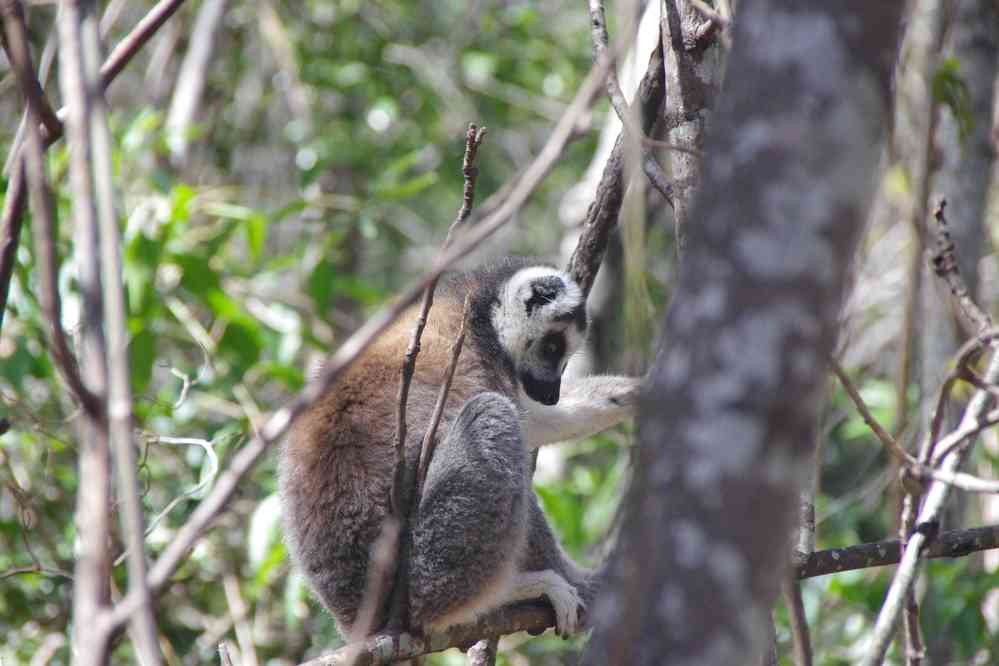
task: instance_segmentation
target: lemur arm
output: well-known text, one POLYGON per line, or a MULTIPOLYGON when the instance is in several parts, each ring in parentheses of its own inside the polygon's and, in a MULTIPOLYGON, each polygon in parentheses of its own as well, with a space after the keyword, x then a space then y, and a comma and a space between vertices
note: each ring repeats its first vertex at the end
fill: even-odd
POLYGON ((640 378, 607 375, 582 378, 563 388, 559 401, 556 405, 547 406, 529 399, 525 399, 526 412, 522 425, 529 449, 535 449, 545 444, 580 438, 600 432, 633 415, 636 405, 640 378))

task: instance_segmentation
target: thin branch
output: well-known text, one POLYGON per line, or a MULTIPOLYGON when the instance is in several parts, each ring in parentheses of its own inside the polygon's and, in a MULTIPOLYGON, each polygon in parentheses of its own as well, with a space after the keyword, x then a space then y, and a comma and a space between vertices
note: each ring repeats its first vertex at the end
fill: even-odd
MULTIPOLYGON (((154 595, 161 591, 197 541, 221 512, 235 492, 241 479, 252 469, 263 454, 286 433, 291 424, 313 403, 326 392, 366 349, 422 295, 429 284, 457 262, 469 254, 513 217, 555 164, 574 133, 574 129, 595 100, 611 63, 602 61, 593 67, 539 154, 527 167, 506 200, 477 223, 468 225, 465 232, 456 238, 452 248, 434 263, 431 269, 392 304, 381 309, 343 343, 329 359, 319 377, 308 384, 296 398, 275 412, 248 444, 236 453, 228 469, 219 478, 213 489, 192 513, 150 569, 148 577, 154 595)), ((137 607, 138 599, 129 593, 106 618, 112 628, 120 627, 137 607)))
MULTIPOLYGON (((20 159, 12 160, 7 161, 12 164, 0 225, 0 327, 2 324, 14 268, 27 192, 23 163, 20 159)), ((181 5, 185 0, 160 0, 119 44, 112 52, 101 68, 102 88, 106 89, 140 49, 181 5)), ((50 145, 60 138, 62 133, 49 133, 43 138, 46 146, 50 145)), ((11 149, 12 154, 21 149, 15 142, 11 149)), ((66 108, 57 112, 57 117, 64 115, 66 108)))
POLYGON ((55 578, 63 578, 72 581, 74 577, 70 573, 62 570, 44 567, 37 565, 30 565, 32 566, 19 567, 0 572, 0 580, 20 575, 37 574, 55 578))
POLYGON ((0 10, 5 28, 6 41, 5 45, 9 61, 13 64, 19 85, 30 109, 34 109, 36 121, 42 123, 50 134, 62 134, 62 124, 55 114, 39 81, 35 75, 32 63, 21 0, 0 0, 0 10))
MULTIPOLYGON (((582 233, 566 269, 582 289, 584 296, 588 296, 605 253, 611 230, 616 226, 624 196, 623 160, 624 154, 624 132, 618 136, 612 152, 607 161, 593 202, 590 206, 582 226, 582 233)), ((648 132, 658 120, 659 111, 663 102, 665 93, 661 39, 650 57, 646 72, 640 84, 637 99, 642 108, 642 132, 648 132)))
POLYGON ((456 626, 444 631, 419 636, 407 633, 384 633, 372 637, 362 643, 345 646, 327 655, 305 662, 300 666, 377 666, 391 663, 453 648, 468 649, 480 641, 523 631, 537 636, 555 625, 554 613, 549 604, 530 602, 504 607, 487 615, 475 623, 456 626))
MULTIPOLYGON (((131 636, 140 662, 145 666, 158 666, 162 661, 153 606, 146 579, 146 558, 144 544, 144 518, 136 469, 135 446, 133 438, 133 406, 128 349, 128 330, 121 250, 121 237, 114 202, 112 139, 107 120, 108 110, 103 94, 98 92, 91 98, 89 122, 95 198, 100 244, 100 259, 106 359, 108 370, 108 393, 107 416, 117 478, 117 496, 122 507, 121 516, 122 530, 127 550, 128 590, 137 596, 140 605, 131 620, 131 636)), ((102 87, 98 65, 100 58, 99 26, 95 14, 90 14, 82 24, 85 83, 88 90, 99 91, 102 87)))
MULTIPOLYGON (((627 103, 619 84, 615 70, 611 68, 606 81, 607 95, 629 138, 637 142, 641 155, 641 165, 649 180, 671 206, 673 201, 673 189, 654 156, 644 142, 645 132, 636 126, 634 119, 634 112, 627 103)), ((607 54, 609 40, 603 4, 602 0, 588 0, 594 58, 598 60, 607 54)))
POLYGON ((945 455, 950 452, 950 447, 959 444, 959 440, 952 443, 946 443, 940 439, 940 432, 942 428, 947 404, 956 381, 968 377, 968 368, 971 363, 975 362, 980 354, 999 338, 999 329, 994 328, 984 331, 976 337, 964 343, 957 353, 955 362, 945 378, 940 390, 931 420, 930 430, 921 448, 920 459, 923 463, 937 462, 945 455))
POLYGON ((795 666, 812 666, 813 660, 809 628, 807 622, 800 585, 798 577, 792 572, 783 578, 781 585, 782 596, 789 616, 792 639, 795 666))
MULTIPOLYGON (((818 551, 809 555, 801 564, 795 567, 796 577, 803 579, 849 571, 898 564, 901 558, 901 542, 897 540, 887 540, 877 542, 867 543, 841 548, 818 551)), ((923 556, 929 558, 950 558, 963 557, 973 553, 999 548, 999 524, 977 528, 947 531, 939 534, 935 540, 926 547, 923 556)))
POLYGON ((56 212, 45 171, 43 148, 39 127, 44 117, 38 83, 31 62, 26 31, 19 1, 3 0, 3 19, 9 56, 27 104, 26 142, 23 159, 30 190, 39 280, 39 300, 44 314, 50 323, 52 342, 52 355, 73 396, 90 414, 97 414, 101 407, 98 400, 85 386, 80 376, 77 361, 66 338, 62 323, 61 301, 58 290, 58 259, 55 248, 56 236, 56 212))
MULTIPOLYGON (((408 531, 411 509, 415 502, 416 471, 420 463, 418 459, 415 466, 406 466, 407 421, 406 416, 409 392, 420 348, 421 340, 433 302, 438 279, 434 278, 425 289, 421 306, 402 365, 397 402, 397 417, 395 447, 395 468, 390 498, 393 518, 398 524, 402 539, 397 541, 398 553, 388 573, 396 580, 393 586, 384 585, 377 588, 385 594, 392 593, 392 603, 388 620, 396 628, 404 628, 408 614, 408 577, 407 573, 408 531)), ((467 219, 471 211, 478 171, 474 164, 478 149, 487 132, 485 128, 479 129, 473 122, 467 127, 463 166, 464 186, 462 204, 454 221, 449 228, 441 248, 440 255, 444 254, 451 245, 455 232, 467 219)), ((378 627, 374 625, 369 627, 362 626, 355 629, 368 636, 378 627)), ((382 608, 384 600, 378 599, 374 606, 376 610, 382 608)), ((376 612, 372 619, 381 621, 376 612)))
POLYGON ((436 434, 443 412, 464 342, 467 322, 470 314, 470 297, 466 296, 461 324, 455 340, 451 348, 451 353, 443 384, 441 385, 429 425, 422 440, 415 497, 421 498, 428 468, 433 457, 437 441, 436 434))
MULTIPOLYGON (((526 631, 536 636, 554 625, 553 613, 548 605, 532 603, 505 607, 472 624, 458 626, 444 632, 435 632, 422 637, 404 633, 386 633, 372 637, 360 644, 352 644, 327 655, 306 662, 300 666, 339 666, 356 663, 347 659, 356 659, 357 666, 375 666, 453 648, 467 649, 482 639, 526 631)), ((794 574, 799 580, 843 572, 899 564, 901 549, 899 540, 886 540, 842 548, 816 551, 794 567, 794 574)), ((925 548, 924 556, 932 559, 964 557, 973 553, 999 548, 999 524, 976 528, 943 532, 925 548)))
POLYGON ((956 306, 970 324, 972 331, 979 333, 991 327, 992 323, 991 317, 974 302, 960 273, 959 264, 957 260, 955 246, 952 240, 945 214, 947 202, 945 198, 941 198, 933 214, 934 219, 938 222, 936 231, 938 250, 931 261, 935 274, 947 283, 956 306))
MULTIPOLYGON (((877 618, 873 636, 863 663, 867 666, 876 666, 882 662, 893 634, 903 602, 910 590, 915 579, 921 552, 929 542, 933 540, 939 527, 939 517, 951 485, 936 480, 930 487, 915 523, 915 529, 909 538, 899 567, 889 589, 883 606, 877 618)), ((989 392, 977 390, 968 403, 957 431, 971 430, 981 421, 991 401, 989 392)), ((943 472, 956 472, 964 461, 968 449, 953 451, 943 456, 938 465, 943 472)), ((999 356, 993 346, 993 355, 984 378, 987 383, 996 383, 999 378, 999 356)))
MULTIPOLYGON (((83 23, 96 20, 93 3, 82 0, 66 0, 57 15, 60 46, 59 78, 62 95, 67 104, 66 129, 69 146, 69 171, 73 208, 78 277, 82 297, 81 374, 89 390, 103 400, 107 383, 101 290, 98 225, 91 168, 91 122, 94 90, 88 83, 83 23)), ((109 603, 110 533, 110 466, 106 414, 84 412, 80 424, 79 487, 76 505, 76 526, 79 543, 74 576, 73 603, 74 633, 72 647, 76 664, 95 666, 105 663, 110 649, 109 636, 98 624, 109 603)))
POLYGON ((860 394, 836 359, 830 358, 830 366, 865 423, 873 432, 885 448, 898 458, 901 462, 911 465, 917 464, 916 459, 903 448, 892 435, 885 430, 871 413, 860 394))
POLYGON ((102 89, 106 90, 118 75, 137 53, 155 34, 162 26, 183 4, 185 0, 160 0, 136 25, 129 34, 116 45, 100 69, 102 89))

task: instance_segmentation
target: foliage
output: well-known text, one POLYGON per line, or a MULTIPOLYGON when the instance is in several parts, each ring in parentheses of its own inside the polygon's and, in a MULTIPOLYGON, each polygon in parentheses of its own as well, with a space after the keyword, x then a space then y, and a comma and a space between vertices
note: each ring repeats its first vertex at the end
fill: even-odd
MULTIPOLYGON (((216 48, 186 160, 175 160, 165 119, 198 5, 187 6, 110 90, 124 250, 132 381, 141 446, 140 469, 151 554, 161 551, 250 432, 250 420, 295 395, 322 357, 424 267, 458 208, 461 189, 460 162, 464 128, 471 119, 491 129, 480 155, 479 202, 497 190, 534 154, 590 67, 589 27, 585 9, 556 2, 260 2, 232 1, 216 37, 216 48), (167 443, 162 437, 192 438, 197 443, 167 443)), ((75 495, 79 486, 74 410, 53 365, 36 293, 34 246, 27 224, 0 342, 0 412, 14 427, 0 438, 0 574, 37 564, 41 571, 0 577, 0 662, 18 665, 51 648, 54 664, 67 664, 70 621, 75 495)), ((290 665, 338 645, 337 630, 290 567, 281 535, 272 455, 244 484, 236 500, 178 573, 158 605, 163 644, 170 664, 216 663, 216 643, 235 640, 233 587, 250 611, 235 621, 250 626, 259 660, 290 665)), ((895 527, 895 507, 885 455, 838 388, 827 407, 819 513, 820 548, 885 538, 895 527)), ((591 563, 599 558, 628 470, 628 432, 622 429, 564 449, 558 472, 536 486, 545 508, 572 556, 591 563)), ((851 664, 880 604, 889 574, 881 569, 809 580, 803 591, 820 664, 851 664)), ((997 627, 984 623, 980 611, 997 574, 969 573, 980 564, 970 559, 931 565, 935 591, 923 622, 951 637, 954 659, 997 659, 997 627)), ((595 132, 587 132, 569 151, 514 225, 488 251, 555 254, 565 231, 557 221, 561 194, 579 179, 595 147, 595 132)), ((64 324, 72 331, 79 321, 79 293, 72 264, 73 228, 65 185, 67 153, 58 143, 49 152, 49 170, 57 186, 64 324)), ((582 641, 564 642, 548 636, 508 639, 500 663, 559 664, 582 641)), ((883 424, 898 420, 888 371, 874 366, 861 389, 883 424)), ((946 60, 934 81, 934 94, 964 119, 967 93, 956 63, 946 60)), ((672 270, 661 223, 649 229, 649 273, 660 278, 672 270)), ((20 108, 17 94, 0 94, 0 149, 10 145, 20 108)), ((38 51, 54 20, 43 2, 28 17, 38 51)), ((129 6, 110 35, 112 44, 147 8, 129 6)), ((777 612, 781 654, 790 654, 787 615, 777 612)), ((661 278, 650 285, 659 313, 668 291, 661 278)), ((134 661, 127 640, 113 654, 117 663, 134 661)), ((116 591, 127 585, 123 565, 112 572, 116 591)), ((628 341, 652 347, 651 339, 629 332, 628 341)), ((6 74, 0 90, 10 91, 14 77, 6 74)), ((430 663, 460 663, 452 654, 430 663)))

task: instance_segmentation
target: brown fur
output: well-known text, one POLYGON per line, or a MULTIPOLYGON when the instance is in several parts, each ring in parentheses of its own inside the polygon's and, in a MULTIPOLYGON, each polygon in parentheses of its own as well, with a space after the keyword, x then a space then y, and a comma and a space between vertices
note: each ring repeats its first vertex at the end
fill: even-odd
MULTIPOLYGON (((352 625, 361 602, 370 548, 388 511, 389 494, 395 462, 397 396, 401 367, 418 313, 413 307, 366 351, 350 370, 297 421, 285 446, 281 468, 281 482, 289 537, 301 563, 318 591, 327 590, 322 601, 345 630, 352 625), (338 580, 322 581, 338 572, 338 580)), ((407 464, 414 460, 450 359, 450 349, 457 336, 464 302, 443 293, 433 305, 422 340, 408 400, 407 464)), ((493 389, 509 395, 514 390, 511 380, 481 366, 467 336, 437 437, 445 437, 461 406, 475 394, 493 389)))

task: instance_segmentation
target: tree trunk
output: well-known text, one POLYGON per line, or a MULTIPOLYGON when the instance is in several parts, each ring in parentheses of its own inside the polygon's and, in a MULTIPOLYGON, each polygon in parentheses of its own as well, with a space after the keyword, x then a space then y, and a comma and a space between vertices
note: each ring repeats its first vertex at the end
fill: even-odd
POLYGON ((709 143, 702 188, 691 218, 688 249, 673 305, 665 321, 670 343, 660 348, 640 407, 638 452, 621 539, 606 588, 594 608, 596 631, 587 659, 590 664, 742 664, 763 652, 770 610, 788 562, 800 487, 806 478, 814 446, 813 431, 827 356, 831 348, 847 271, 874 186, 902 2, 745 0, 739 4, 726 93, 719 99, 715 137, 709 143))

